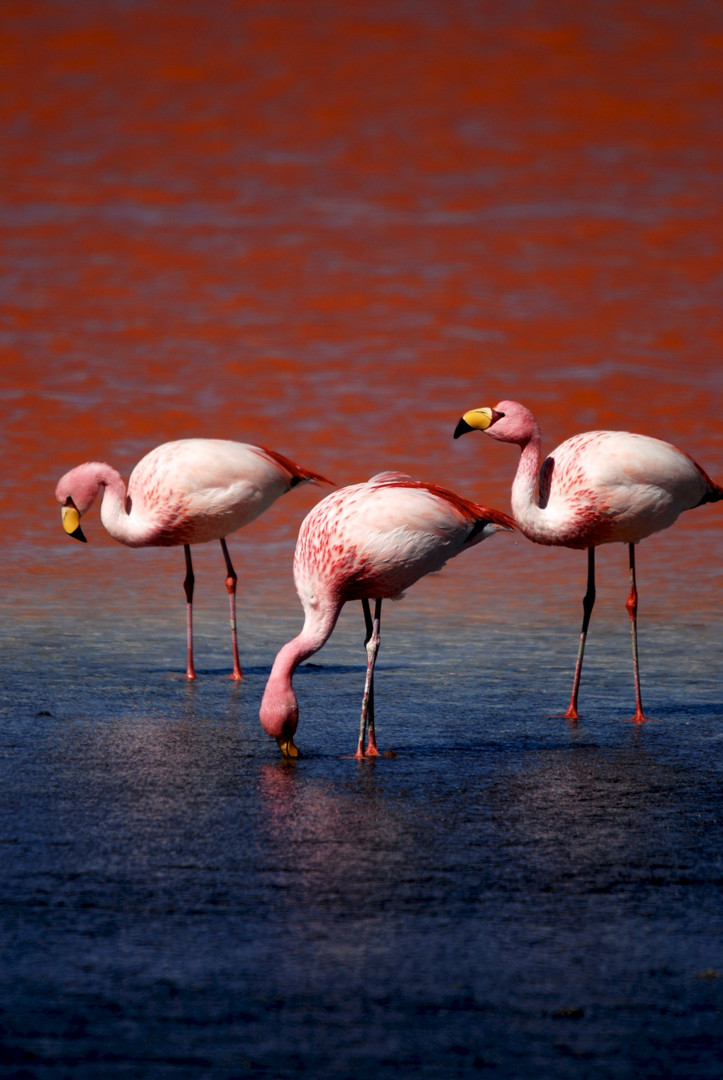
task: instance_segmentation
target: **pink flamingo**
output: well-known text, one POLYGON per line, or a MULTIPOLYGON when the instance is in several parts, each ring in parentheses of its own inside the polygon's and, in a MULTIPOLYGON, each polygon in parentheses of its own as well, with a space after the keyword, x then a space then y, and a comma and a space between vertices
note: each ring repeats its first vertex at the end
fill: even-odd
POLYGON ((366 625, 367 668, 356 757, 364 758, 364 738, 368 731, 367 754, 378 755, 374 726, 373 673, 380 642, 380 622, 382 598, 400 598, 405 590, 425 575, 440 570, 448 560, 500 530, 511 531, 516 527, 507 515, 469 501, 438 486, 415 481, 402 473, 388 472, 373 476, 369 481, 334 491, 313 508, 301 525, 294 557, 294 582, 306 616, 301 633, 279 650, 268 680, 260 708, 261 724, 269 736, 276 738, 284 758, 299 756, 293 740, 299 717, 298 703, 292 685, 293 674, 300 663, 322 648, 330 636, 345 602, 358 599, 362 602, 366 625), (375 599, 375 610, 372 618, 369 601, 375 599))
POLYGON ((187 679, 194 679, 192 613, 194 582, 190 545, 219 539, 226 566, 226 585, 229 597, 234 679, 242 679, 236 633, 236 574, 230 559, 225 537, 253 521, 283 494, 304 480, 329 483, 324 477, 267 448, 232 441, 194 438, 165 443, 152 450, 138 463, 130 475, 127 492, 121 475, 106 463, 90 462, 76 467, 63 476, 55 489, 66 533, 85 543, 80 521, 102 489, 101 522, 113 538, 130 547, 184 545, 186 572, 184 587, 187 603, 187 679))
POLYGON ((669 443, 639 434, 617 431, 594 431, 577 434, 557 447, 541 465, 541 433, 533 414, 517 401, 502 401, 496 407, 475 409, 465 413, 455 429, 454 437, 479 429, 498 441, 518 444, 522 454, 511 492, 512 512, 522 533, 536 543, 588 550, 587 590, 583 602, 583 621, 569 707, 565 715, 567 719, 578 720, 577 701, 587 632, 595 598, 595 548, 604 543, 625 542, 629 550, 630 590, 626 604, 630 621, 636 703, 635 722, 644 722, 638 666, 637 627, 638 596, 635 575, 635 543, 673 524, 682 511, 723 499, 723 491, 692 458, 669 443))

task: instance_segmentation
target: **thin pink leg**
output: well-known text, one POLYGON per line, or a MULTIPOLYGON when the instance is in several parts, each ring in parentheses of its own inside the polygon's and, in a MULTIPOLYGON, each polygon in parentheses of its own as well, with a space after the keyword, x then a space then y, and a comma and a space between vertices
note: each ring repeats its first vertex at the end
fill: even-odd
POLYGON ((236 622, 236 596, 237 576, 230 559, 225 539, 221 538, 220 542, 226 565, 227 575, 225 583, 229 596, 230 622, 232 646, 233 666, 232 679, 241 680, 242 676, 238 650, 236 622))
POLYGON ((374 668, 380 642, 380 629, 381 599, 375 600, 375 611, 373 621, 371 615, 368 601, 365 597, 362 601, 366 627, 365 645, 368 659, 364 693, 362 703, 358 744, 355 757, 360 758, 365 757, 364 746, 365 733, 367 737, 366 756, 378 756, 378 749, 375 736, 374 717, 374 668))
POLYGON ((633 668, 636 702, 636 712, 631 721, 641 723, 647 719, 643 712, 639 674, 637 631, 637 619, 638 597, 635 570, 635 549, 634 544, 630 543, 629 551, 630 580, 631 584, 630 591, 626 604, 630 620, 632 646, 633 668))
POLYGON ((586 639, 590 620, 596 597, 595 582, 595 548, 588 548, 588 570, 586 594, 583 599, 583 619, 570 703, 567 711, 564 715, 568 720, 578 720, 578 713, 577 704, 586 639))
POLYGON ((183 585, 187 602, 187 666, 186 675, 187 679, 192 680, 196 678, 193 659, 193 638, 192 615, 192 605, 195 579, 192 564, 190 545, 184 545, 184 549, 186 568, 186 574, 183 585))
POLYGON ((372 633, 370 640, 374 639, 374 658, 372 666, 372 672, 369 699, 369 710, 367 728, 367 737, 366 756, 378 756, 379 752, 376 740, 375 731, 374 671, 374 669, 380 645, 380 621, 382 601, 380 597, 375 603, 375 610, 372 633))

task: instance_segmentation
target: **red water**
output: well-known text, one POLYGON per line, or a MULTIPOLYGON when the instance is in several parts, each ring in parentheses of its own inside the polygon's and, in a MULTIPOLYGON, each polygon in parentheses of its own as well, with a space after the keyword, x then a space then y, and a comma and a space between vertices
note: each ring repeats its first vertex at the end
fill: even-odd
MULTIPOLYGON (((636 3, 472 4, 458 0, 213 3, 167 0, 81 4, 6 0, 2 18, 2 447, 5 561, 13 572, 4 594, 18 609, 52 599, 91 598, 101 582, 119 591, 149 564, 180 591, 181 559, 167 552, 154 563, 112 544, 96 517, 87 549, 75 548, 61 532, 53 485, 67 468, 90 457, 109 461, 126 475, 145 450, 166 439, 198 434, 264 442, 345 484, 386 468, 400 468, 506 509, 516 453, 476 437, 454 443, 450 437, 461 411, 507 397, 522 398, 540 418, 548 448, 575 431, 601 426, 631 428, 674 440, 723 479, 722 380, 723 328, 723 8, 698 0, 682 5, 636 3)), ((434 603, 455 602, 478 582, 482 604, 493 598, 498 614, 534 595, 554 609, 561 593, 576 613, 585 569, 578 555, 516 546, 502 536, 434 586, 434 603)), ((720 610, 721 511, 708 506, 646 545, 641 561, 653 613, 720 610)), ((290 494, 233 546, 268 552, 268 566, 282 578, 284 611, 296 612, 287 566, 298 522, 319 495, 308 489, 290 494)), ((623 603, 624 552, 617 552, 606 575, 623 603)), ((262 572, 247 584, 259 604, 274 583, 262 572)))

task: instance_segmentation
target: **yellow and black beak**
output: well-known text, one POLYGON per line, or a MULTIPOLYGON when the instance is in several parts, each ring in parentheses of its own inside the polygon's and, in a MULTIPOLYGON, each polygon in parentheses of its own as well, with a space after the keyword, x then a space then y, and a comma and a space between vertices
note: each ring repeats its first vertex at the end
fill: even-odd
POLYGON ((454 438, 457 439, 462 435, 475 430, 485 430, 498 420, 502 418, 505 414, 488 407, 483 407, 466 412, 459 421, 454 432, 454 438))
POLYGON ((299 752, 293 740, 293 736, 279 736, 276 741, 284 758, 289 759, 295 759, 299 757, 299 752))
POLYGON ((87 542, 86 538, 80 526, 80 513, 71 501, 61 508, 61 514, 62 524, 64 529, 68 535, 82 542, 87 542))

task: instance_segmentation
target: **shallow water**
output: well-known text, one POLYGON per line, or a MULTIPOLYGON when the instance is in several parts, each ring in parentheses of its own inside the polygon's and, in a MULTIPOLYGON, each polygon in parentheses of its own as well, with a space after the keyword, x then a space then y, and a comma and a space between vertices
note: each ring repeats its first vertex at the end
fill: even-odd
POLYGON ((163 1076, 468 1077, 488 1068, 506 1076, 718 1076, 720 1067, 721 941, 720 749, 723 715, 719 678, 710 676, 713 646, 697 626, 683 626, 683 635, 658 628, 648 646, 648 707, 654 719, 641 729, 627 722, 633 701, 627 665, 611 671, 617 634, 600 627, 583 687, 584 720, 573 726, 553 714, 566 703, 569 675, 550 636, 541 634, 518 670, 519 637, 472 619, 461 643, 458 624, 446 618, 435 627, 430 606, 413 602, 389 614, 377 678, 378 732, 383 758, 359 763, 352 757, 364 669, 359 605, 345 614, 333 643, 298 675, 301 760, 285 763, 258 725, 258 709, 276 628, 259 613, 255 643, 245 647, 246 681, 239 687, 225 677, 227 653, 217 645, 194 686, 179 671, 178 640, 164 626, 142 625, 152 643, 140 649, 134 625, 88 636, 81 622, 59 636, 35 627, 27 639, 2 642, 10 668, 3 685, 3 924, 3 1058, 11 1076, 163 1076))
POLYGON ((285 764, 257 720, 272 657, 302 623, 290 572, 297 525, 323 491, 297 488, 229 544, 238 572, 243 684, 230 683, 223 564, 216 544, 196 551, 197 684, 186 684, 181 552, 126 550, 105 535, 95 509, 84 520, 87 546, 65 537, 52 491, 62 472, 87 458, 110 461, 125 475, 153 444, 191 434, 260 441, 346 485, 395 467, 505 510, 516 454, 481 437, 450 438, 464 409, 518 396, 539 415, 547 447, 585 427, 632 428, 675 441, 722 479, 723 236, 720 214, 723 15, 706 0, 685 4, 471 4, 458 0, 231 3, 24 0, 3 6, 0 379, 3 553, 0 702, 0 1039, 3 1076, 19 1080, 194 1077, 373 1080, 395 1077, 718 1078, 723 974, 721 875, 721 508, 703 507, 639 548, 640 642, 646 725, 634 727, 624 548, 598 553, 598 597, 583 674, 580 724, 559 719, 570 694, 586 558, 498 535, 384 609, 376 695, 381 759, 353 760, 365 661, 359 605, 344 612, 331 642, 298 673, 300 761, 285 764))

